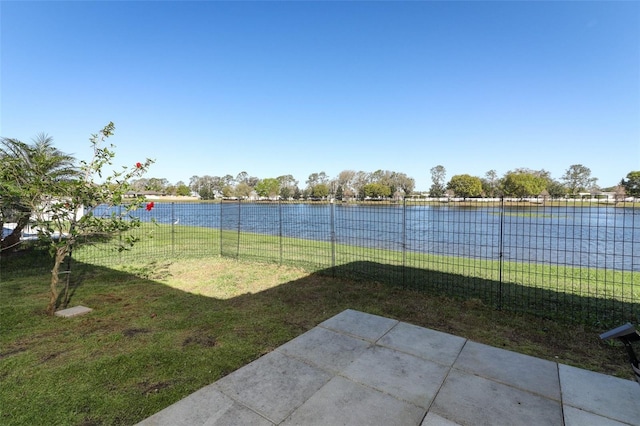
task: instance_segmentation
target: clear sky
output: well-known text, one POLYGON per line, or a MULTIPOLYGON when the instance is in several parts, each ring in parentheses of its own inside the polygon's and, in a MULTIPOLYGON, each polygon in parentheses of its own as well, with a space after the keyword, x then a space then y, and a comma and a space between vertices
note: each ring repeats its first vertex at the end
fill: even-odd
POLYGON ((89 158, 89 136, 112 120, 115 124, 116 165, 130 165, 147 157, 157 159, 147 176, 187 182, 192 175, 237 175, 241 170, 260 178, 291 174, 303 185, 310 173, 324 171, 332 178, 345 168, 370 172, 380 169, 402 172, 416 179, 416 190, 427 190, 431 183, 429 169, 441 163, 448 176, 466 173, 482 177, 491 168, 501 175, 517 167, 548 170, 557 180, 572 163, 588 166, 602 187, 614 185, 631 170, 640 170, 640 2, 152 2, 24 2, 1 1, 1 76, 0 135, 28 141, 42 131, 54 137, 57 147, 82 159, 89 158))

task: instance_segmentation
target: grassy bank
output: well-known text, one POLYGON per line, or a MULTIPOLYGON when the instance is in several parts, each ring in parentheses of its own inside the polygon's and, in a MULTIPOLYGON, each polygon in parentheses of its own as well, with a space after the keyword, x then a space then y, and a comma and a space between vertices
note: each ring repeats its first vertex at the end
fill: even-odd
POLYGON ((86 316, 66 319, 44 315, 48 273, 26 266, 46 260, 31 255, 3 261, 0 290, 0 424, 12 425, 54 424, 69 425, 132 424, 146 417, 253 360, 330 317, 348 308, 385 316, 469 338, 479 342, 626 378, 631 376, 622 348, 600 342, 597 336, 601 328, 567 324, 529 315, 498 311, 476 298, 465 300, 364 279, 354 281, 297 267, 214 257, 126 263, 114 268, 78 263, 74 268, 72 305, 89 306, 95 310, 86 316))
POLYGON ((489 305, 515 311, 525 311, 563 320, 573 320, 612 326, 621 321, 638 322, 640 294, 640 272, 635 272, 517 262, 500 262, 496 260, 467 258, 377 249, 319 241, 256 234, 195 227, 145 224, 141 230, 142 240, 132 251, 119 253, 107 250, 104 244, 77 250, 73 257, 83 262, 107 266, 121 264, 145 264, 152 260, 205 258, 220 255, 250 261, 267 262, 301 267, 310 272, 319 272, 335 277, 370 280, 425 291, 434 291, 445 295, 469 299, 477 298, 489 305))

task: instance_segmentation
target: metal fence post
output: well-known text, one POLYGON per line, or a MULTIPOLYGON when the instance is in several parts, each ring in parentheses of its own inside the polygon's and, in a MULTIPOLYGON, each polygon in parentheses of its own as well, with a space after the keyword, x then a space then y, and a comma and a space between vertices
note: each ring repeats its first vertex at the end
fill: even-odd
MULTIPOLYGON (((122 263, 123 250, 122 249, 122 230, 118 230, 119 243, 119 247, 118 254, 120 259, 120 263, 122 263)), ((122 204, 118 205, 118 221, 123 221, 121 212, 122 208, 122 204)))
POLYGON ((499 244, 498 242, 499 250, 499 284, 498 305, 498 309, 501 310, 503 302, 503 281, 504 249, 504 220, 505 216, 504 207, 504 197, 501 197, 500 209, 500 213, 499 244))
POLYGON ((222 223, 223 223, 222 217, 223 213, 222 205, 224 200, 220 200, 219 207, 219 239, 220 253, 220 257, 223 257, 223 227, 222 223))
POLYGON ((280 265, 282 265, 283 261, 283 236, 282 229, 283 225, 282 220, 282 204, 280 199, 278 199, 279 224, 279 255, 280 265))
POLYGON ((406 199, 403 199, 403 204, 402 227, 402 284, 405 288, 407 284, 406 281, 406 236, 406 199))
POLYGON ((335 277, 336 271, 336 261, 335 254, 336 246, 335 219, 335 210, 334 212, 335 206, 334 200, 335 199, 331 198, 330 203, 330 220, 331 252, 331 256, 332 276, 335 277))
POLYGON ((237 244, 236 259, 239 259, 240 242, 241 224, 241 201, 242 200, 238 199, 238 214, 237 235, 237 244))
POLYGON ((175 257, 175 224, 176 220, 175 215, 175 202, 171 202, 171 245, 172 257, 175 257))

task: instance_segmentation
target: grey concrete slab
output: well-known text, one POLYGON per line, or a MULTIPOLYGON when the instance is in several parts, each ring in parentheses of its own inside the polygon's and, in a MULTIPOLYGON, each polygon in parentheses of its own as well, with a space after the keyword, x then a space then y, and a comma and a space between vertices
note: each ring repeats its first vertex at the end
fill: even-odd
POLYGON ((397 398, 424 408, 428 408, 447 375, 449 368, 440 364, 380 346, 372 346, 343 371, 343 375, 354 381, 387 393, 397 398))
POLYGON ((564 412, 565 426, 624 426, 629 424, 623 423, 610 419, 569 406, 564 406, 564 412))
POLYGON ((559 371, 561 390, 564 404, 608 418, 640 426, 640 386, 635 382, 577 368, 559 363, 559 371))
POLYGON ((445 333, 416 326, 405 323, 399 323, 377 342, 379 345, 402 351, 426 359, 450 366, 454 363, 467 339, 445 333))
POLYGON ((137 425, 142 426, 156 426, 199 425, 206 426, 245 425, 274 426, 268 420, 234 401, 222 393, 211 384, 146 419, 137 425))
POLYGON ((57 311, 53 314, 56 316, 67 318, 86 314, 92 311, 92 309, 84 306, 76 306, 74 307, 57 311))
POLYGON ((461 352, 453 367, 487 378, 525 390, 536 393, 549 398, 560 400, 560 387, 557 363, 474 342, 468 340, 461 352))
POLYGON ((143 421, 140 425, 299 425, 409 425, 413 426, 498 425, 557 425, 576 426, 629 424, 640 426, 640 387, 637 383, 478 344, 459 337, 354 311, 346 311, 268 354, 143 421))
POLYGON ((333 373, 339 373, 365 351, 372 343, 322 328, 316 327, 276 349, 277 351, 302 359, 333 373))
POLYGON ((285 421, 282 425, 304 425, 308 426, 319 425, 329 425, 333 426, 346 425, 414 426, 419 425, 426 411, 421 408, 395 398, 374 389, 366 387, 339 376, 337 376, 323 387, 285 421))
MULTIPOLYGON (((244 426, 248 425, 255 426, 274 426, 275 424, 247 408, 237 403, 223 411, 219 411, 208 419, 203 426, 244 426)), ((188 426, 191 424, 185 423, 184 426, 188 426)), ((178 426, 175 422, 173 425, 178 426)))
POLYGON ((551 425, 555 426, 563 424, 563 416, 561 406, 559 402, 462 371, 452 369, 439 393, 436 397, 430 411, 452 421, 462 424, 485 425, 497 426, 502 425, 508 426, 551 425))
POLYGON ((390 319, 375 315, 352 310, 348 309, 320 324, 320 326, 334 330, 343 333, 352 335, 370 341, 375 342, 400 321, 390 319))
POLYGON ((285 355, 280 352, 274 351, 221 379, 215 383, 215 387, 235 400, 262 415, 274 423, 278 424, 326 383, 330 380, 331 375, 327 372, 285 355))
POLYGON ((458 423, 451 421, 429 411, 420 426, 460 426, 458 423))

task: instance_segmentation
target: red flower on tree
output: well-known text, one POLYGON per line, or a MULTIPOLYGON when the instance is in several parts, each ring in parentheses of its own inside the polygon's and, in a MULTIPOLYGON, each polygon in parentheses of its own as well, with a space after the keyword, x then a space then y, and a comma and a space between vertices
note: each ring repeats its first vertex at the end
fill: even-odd
POLYGON ((146 204, 146 209, 147 211, 151 211, 152 210, 154 206, 154 202, 150 202, 146 204))
POLYGON ((136 168, 141 168, 142 166, 143 165, 139 162, 138 162, 135 164, 136 168))

